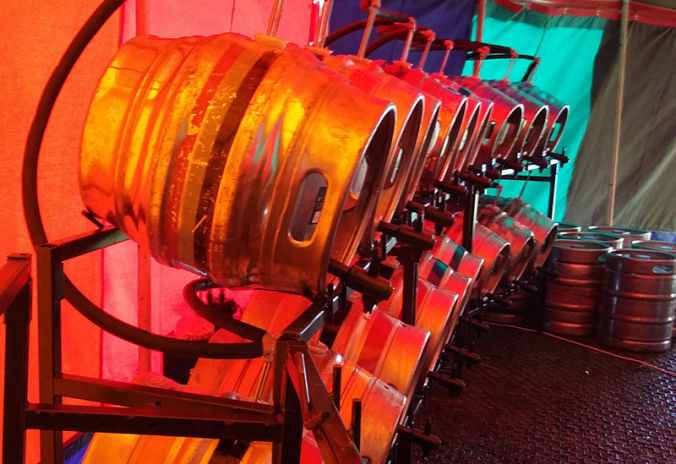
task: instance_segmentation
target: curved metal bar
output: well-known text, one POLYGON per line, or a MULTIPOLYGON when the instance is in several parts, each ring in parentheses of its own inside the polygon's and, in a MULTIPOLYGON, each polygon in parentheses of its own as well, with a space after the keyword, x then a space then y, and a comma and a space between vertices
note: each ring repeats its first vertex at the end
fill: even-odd
MULTIPOLYGON (((29 133, 24 154, 22 173, 22 195, 25 219, 27 224, 31 241, 35 249, 48 242, 43 223, 37 196, 37 172, 39 156, 45 130, 55 103, 64 83, 82 52, 103 25, 126 0, 104 0, 88 19, 75 36, 48 80, 38 105, 29 133)), ((103 329, 118 337, 149 349, 219 359, 254 357, 262 355, 262 341, 249 343, 244 350, 240 344, 219 344, 181 340, 154 334, 124 322, 108 314, 91 301, 64 274, 64 297, 86 318, 103 329)))

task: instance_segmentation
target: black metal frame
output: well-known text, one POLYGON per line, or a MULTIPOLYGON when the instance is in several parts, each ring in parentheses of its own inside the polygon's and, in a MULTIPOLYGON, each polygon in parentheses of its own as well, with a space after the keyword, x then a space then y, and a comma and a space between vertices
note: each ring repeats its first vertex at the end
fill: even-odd
MULTIPOLYGON (((320 449, 328 462, 362 463, 361 457, 312 360, 306 343, 321 327, 330 310, 325 299, 319 298, 287 328, 277 342, 273 386, 273 404, 269 405, 64 374, 61 365, 61 303, 64 298, 63 262, 124 240, 125 236, 115 230, 100 230, 54 244, 38 246, 37 258, 39 363, 39 404, 30 404, 27 399, 28 339, 31 303, 30 255, 12 256, 0 273, 0 310, 6 313, 6 370, 13 375, 5 377, 3 463, 20 463, 25 461, 25 429, 40 429, 41 464, 52 464, 63 462, 63 429, 90 432, 130 433, 268 441, 273 442, 273 463, 299 462, 303 427, 321 430, 320 449), (63 405, 64 396, 126 407, 63 405)), ((191 347, 200 357, 235 358, 241 348, 243 358, 256 357, 249 344, 205 344, 203 353, 196 344, 191 347), (219 346, 226 352, 216 356, 212 351, 219 346)))
MULTIPOLYGON (((549 166, 549 174, 539 175, 524 175, 515 173, 514 170, 510 169, 503 170, 499 180, 529 181, 542 182, 549 182, 548 216, 553 220, 555 213, 556 196, 558 187, 558 175, 562 162, 558 159, 551 159, 549 166)), ((536 170, 542 171, 547 168, 544 168, 535 164, 531 164, 524 167, 524 171, 529 172, 536 170)))

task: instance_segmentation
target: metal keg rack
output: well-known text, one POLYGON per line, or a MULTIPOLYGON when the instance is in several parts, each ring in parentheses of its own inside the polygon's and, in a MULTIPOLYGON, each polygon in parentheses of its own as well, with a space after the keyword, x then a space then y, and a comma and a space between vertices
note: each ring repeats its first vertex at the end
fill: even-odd
POLYGON ((223 344, 178 340, 145 332, 116 319, 76 296, 63 271, 63 262, 126 240, 126 236, 116 229, 103 229, 55 243, 42 245, 37 249, 37 277, 38 299, 37 316, 39 343, 39 404, 30 404, 27 398, 28 372, 28 332, 31 310, 30 256, 14 255, 0 272, 0 313, 5 313, 6 337, 6 370, 13 374, 5 377, 3 462, 24 463, 26 429, 40 429, 41 459, 42 464, 63 462, 63 430, 97 432, 184 436, 238 440, 268 441, 273 443, 273 463, 299 462, 303 427, 322 430, 320 448, 341 463, 362 463, 358 448, 361 417, 356 406, 349 432, 343 423, 335 403, 340 396, 340 384, 335 382, 329 394, 310 356, 307 341, 324 325, 324 320, 331 311, 327 300, 319 297, 287 328, 276 342, 273 385, 273 404, 269 405, 73 375, 62 372, 61 302, 66 299, 84 316, 104 330, 133 343, 152 349, 215 359, 245 359, 262 356, 264 331, 233 319, 225 320, 222 315, 212 314, 210 320, 250 340, 249 342, 223 344), (64 405, 63 398, 72 398, 127 407, 64 405))

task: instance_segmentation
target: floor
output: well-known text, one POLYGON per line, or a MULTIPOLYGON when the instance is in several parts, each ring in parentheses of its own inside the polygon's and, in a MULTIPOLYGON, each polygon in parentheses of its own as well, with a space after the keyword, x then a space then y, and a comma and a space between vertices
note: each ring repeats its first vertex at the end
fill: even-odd
MULTIPOLYGON (((415 462, 452 463, 629 463, 676 464, 676 377, 638 364, 606 355, 541 334, 495 326, 479 340, 477 350, 483 362, 467 372, 465 380, 467 385, 459 398, 450 398, 443 388, 434 385, 420 413, 420 423, 428 417, 432 422, 432 432, 442 440, 443 446, 430 454, 426 462, 419 454, 415 462)), ((676 371, 676 347, 667 353, 642 355, 615 352, 647 361, 670 371, 676 371)), ((575 339, 593 345, 594 339, 575 339)))

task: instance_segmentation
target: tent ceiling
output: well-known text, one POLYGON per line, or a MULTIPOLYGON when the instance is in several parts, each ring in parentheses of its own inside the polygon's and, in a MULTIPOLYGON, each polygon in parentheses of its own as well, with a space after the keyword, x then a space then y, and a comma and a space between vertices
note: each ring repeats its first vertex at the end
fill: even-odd
MULTIPOLYGON (((530 10, 552 15, 593 16, 603 17, 607 19, 619 20, 622 6, 622 0, 493 0, 497 4, 516 12, 530 10)), ((676 9, 674 0, 630 0, 629 7, 629 20, 656 25, 676 27, 676 9)))

